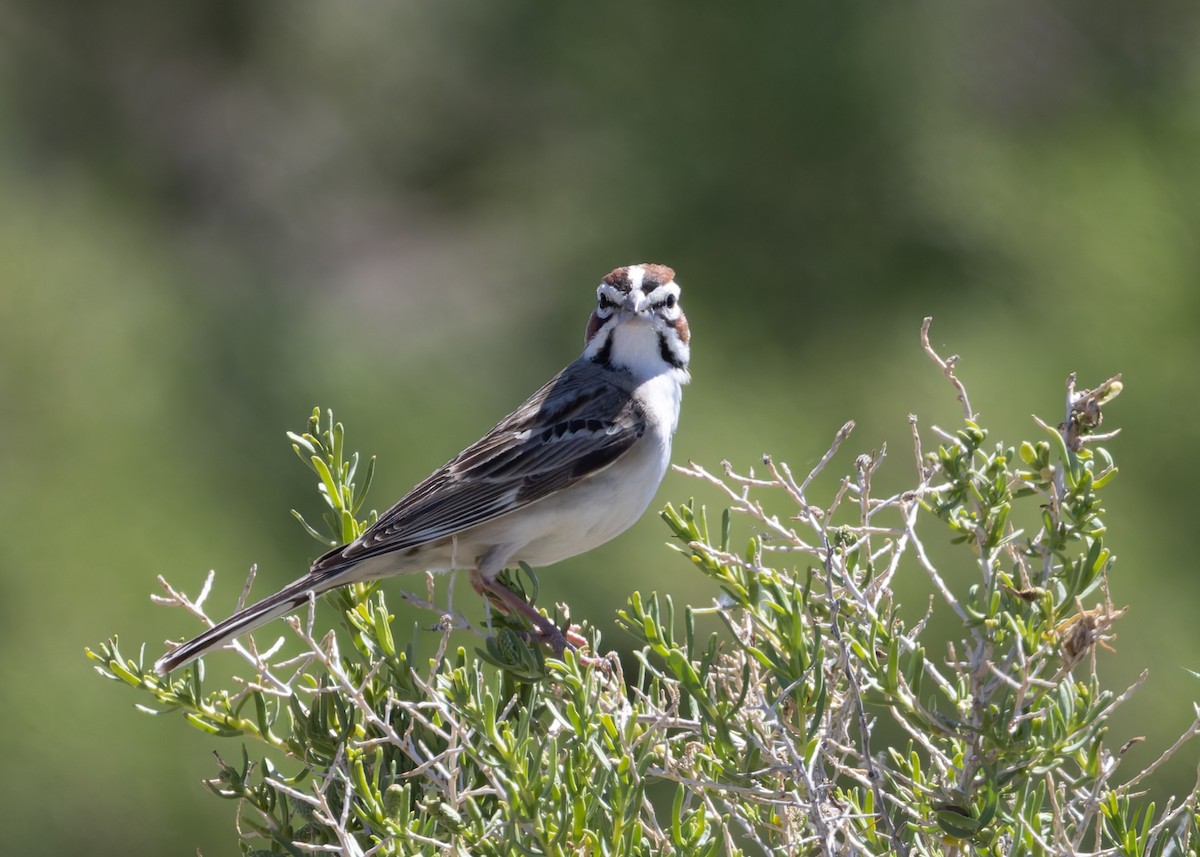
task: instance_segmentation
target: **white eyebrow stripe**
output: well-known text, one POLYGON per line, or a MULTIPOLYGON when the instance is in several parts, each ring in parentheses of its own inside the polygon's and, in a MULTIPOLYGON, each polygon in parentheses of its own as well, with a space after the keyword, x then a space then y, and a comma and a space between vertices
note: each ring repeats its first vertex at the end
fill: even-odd
POLYGON ((679 298, 681 290, 674 280, 666 283, 662 283, 657 286, 651 291, 646 293, 648 298, 649 297, 665 290, 668 294, 673 293, 679 298))

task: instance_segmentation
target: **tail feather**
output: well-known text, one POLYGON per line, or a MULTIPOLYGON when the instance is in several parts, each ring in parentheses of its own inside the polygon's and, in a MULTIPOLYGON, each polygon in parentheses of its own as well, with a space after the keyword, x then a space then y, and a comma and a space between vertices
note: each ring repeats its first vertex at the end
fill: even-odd
POLYGON ((279 591, 239 611, 193 639, 186 642, 162 656, 154 665, 155 672, 163 676, 187 664, 211 650, 221 647, 236 637, 276 618, 286 615, 307 602, 311 594, 320 595, 338 584, 331 585, 328 576, 307 576, 298 580, 279 591))

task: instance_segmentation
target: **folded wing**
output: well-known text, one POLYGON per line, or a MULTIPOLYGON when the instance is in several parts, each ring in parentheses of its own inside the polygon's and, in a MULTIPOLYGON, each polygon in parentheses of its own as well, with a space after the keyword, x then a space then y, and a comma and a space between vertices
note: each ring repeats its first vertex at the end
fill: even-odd
POLYGON ((481 439, 427 478, 387 511, 357 541, 329 552, 315 562, 310 572, 323 576, 370 558, 444 538, 516 511, 606 468, 628 451, 646 430, 645 417, 628 392, 588 360, 572 363, 481 439))

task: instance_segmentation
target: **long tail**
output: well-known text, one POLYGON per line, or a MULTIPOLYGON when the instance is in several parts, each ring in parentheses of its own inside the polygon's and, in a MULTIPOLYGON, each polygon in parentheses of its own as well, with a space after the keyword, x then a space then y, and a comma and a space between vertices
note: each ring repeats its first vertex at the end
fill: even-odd
POLYGON ((307 575, 262 600, 243 609, 191 640, 166 653, 155 663, 154 670, 161 676, 187 664, 211 650, 218 648, 234 638, 271 620, 289 613, 308 602, 311 593, 319 595, 347 581, 340 575, 307 575))

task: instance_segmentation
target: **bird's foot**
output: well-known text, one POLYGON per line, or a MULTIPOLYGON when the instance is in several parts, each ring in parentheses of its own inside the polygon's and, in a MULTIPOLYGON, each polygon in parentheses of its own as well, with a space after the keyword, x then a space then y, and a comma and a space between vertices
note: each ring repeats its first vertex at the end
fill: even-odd
POLYGON ((487 578, 472 571, 471 583, 478 593, 493 602, 497 607, 510 615, 520 616, 533 627, 522 635, 529 644, 548 645, 556 658, 561 659, 569 647, 582 665, 605 669, 607 661, 603 658, 585 654, 589 644, 578 625, 570 625, 564 630, 538 611, 523 598, 498 580, 487 578))

